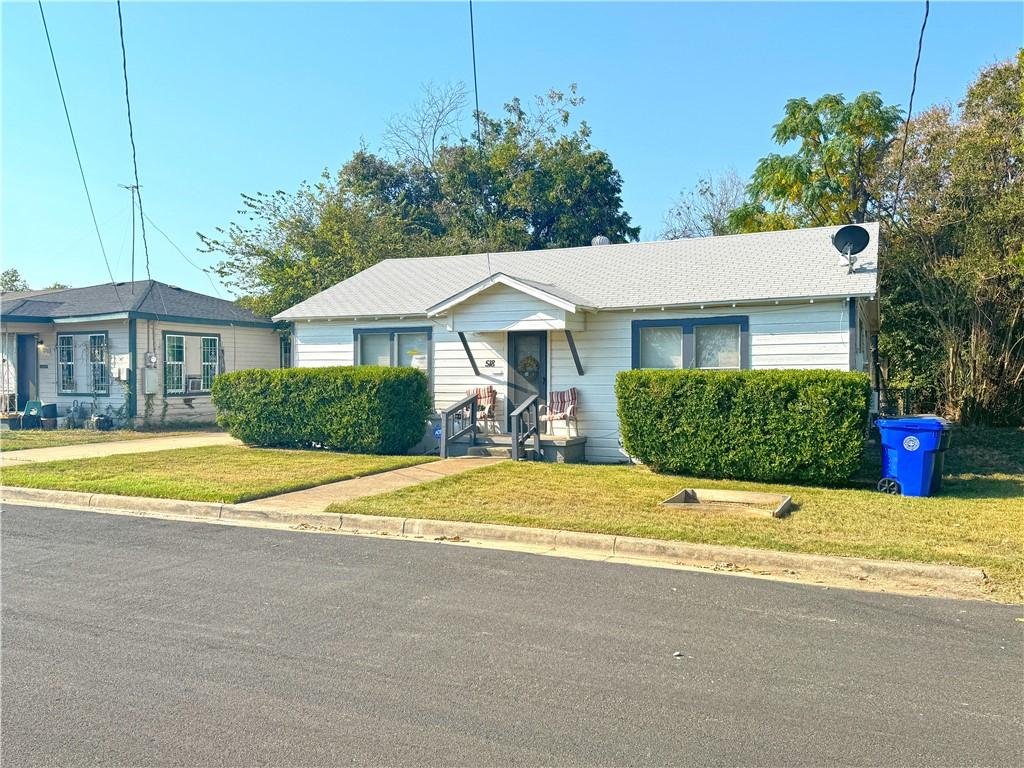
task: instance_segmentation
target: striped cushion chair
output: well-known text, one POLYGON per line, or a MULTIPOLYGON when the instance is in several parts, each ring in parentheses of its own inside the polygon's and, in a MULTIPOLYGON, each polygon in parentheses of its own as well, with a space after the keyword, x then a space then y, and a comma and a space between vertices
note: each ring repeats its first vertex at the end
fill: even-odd
POLYGON ((567 434, 571 434, 569 427, 571 421, 575 428, 577 437, 579 434, 576 414, 578 402, 578 392, 576 388, 570 388, 564 391, 554 391, 549 393, 547 404, 541 406, 540 420, 547 423, 547 432, 551 434, 551 424, 555 421, 565 421, 567 434))
POLYGON ((493 422, 495 418, 495 408, 497 399, 496 392, 493 386, 489 386, 477 388, 467 390, 467 396, 476 394, 477 398, 477 419, 490 422, 493 422))

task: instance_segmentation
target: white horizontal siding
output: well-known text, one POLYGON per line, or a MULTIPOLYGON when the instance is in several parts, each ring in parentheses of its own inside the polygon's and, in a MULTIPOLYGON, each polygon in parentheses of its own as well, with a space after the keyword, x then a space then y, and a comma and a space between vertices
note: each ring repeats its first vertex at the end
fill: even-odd
MULTIPOLYGON (((585 330, 572 331, 585 375, 577 373, 564 330, 549 331, 548 368, 548 390, 562 390, 576 386, 580 395, 578 414, 580 434, 587 438, 587 459, 596 462, 626 461, 620 446, 614 387, 615 374, 632 366, 632 320, 644 320, 744 315, 748 317, 752 368, 849 368, 849 330, 846 300, 817 302, 813 304, 740 307, 717 311, 614 311, 593 313, 586 316, 585 330)), ((475 332, 466 334, 481 374, 475 377, 457 334, 446 329, 444 320, 415 319, 402 321, 296 322, 293 351, 295 366, 350 365, 354 362, 352 328, 432 326, 432 385, 436 409, 444 409, 463 397, 468 388, 493 385, 498 393, 498 427, 503 431, 507 373, 505 359, 507 335, 503 332, 475 332), (487 359, 495 360, 494 368, 484 367, 487 359)), ((498 314, 514 303, 504 290, 493 290, 474 298, 480 324, 486 320, 487 299, 493 295, 498 314)), ((564 434, 564 426, 559 423, 554 432, 564 434)), ((498 322, 508 319, 501 313, 498 322)))

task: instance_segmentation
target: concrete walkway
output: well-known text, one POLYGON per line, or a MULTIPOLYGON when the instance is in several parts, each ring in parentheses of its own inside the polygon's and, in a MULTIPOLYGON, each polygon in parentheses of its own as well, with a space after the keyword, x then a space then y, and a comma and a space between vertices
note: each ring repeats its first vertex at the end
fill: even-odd
POLYGON ((382 493, 447 477, 499 462, 506 459, 490 457, 462 457, 446 459, 427 464, 398 469, 260 499, 236 505, 240 508, 296 513, 323 512, 330 504, 382 493))
POLYGON ((80 444, 45 448, 29 449, 0 453, 0 466, 15 466, 20 464, 70 459, 79 459, 187 448, 223 445, 242 445, 239 441, 224 432, 196 432, 183 435, 80 444))

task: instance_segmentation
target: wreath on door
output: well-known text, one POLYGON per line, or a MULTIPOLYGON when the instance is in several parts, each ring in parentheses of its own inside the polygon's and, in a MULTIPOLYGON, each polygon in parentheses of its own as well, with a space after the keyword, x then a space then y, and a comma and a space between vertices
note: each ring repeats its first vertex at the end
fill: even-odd
POLYGON ((517 368, 518 372, 528 381, 532 381, 536 379, 539 373, 540 363, 533 355, 528 355, 521 359, 517 368))

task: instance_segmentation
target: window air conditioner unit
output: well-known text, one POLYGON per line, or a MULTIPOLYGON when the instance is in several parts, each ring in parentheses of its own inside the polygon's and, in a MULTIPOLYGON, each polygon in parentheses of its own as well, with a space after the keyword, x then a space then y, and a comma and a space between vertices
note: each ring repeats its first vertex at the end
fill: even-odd
POLYGON ((201 377, 197 376, 188 376, 186 382, 186 391, 190 393, 201 392, 202 390, 202 384, 201 377))

